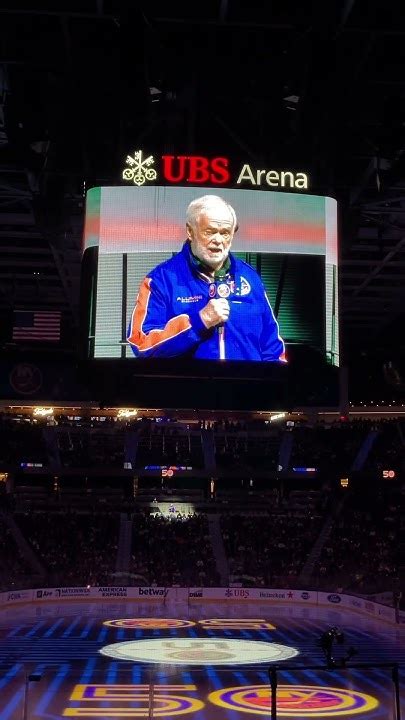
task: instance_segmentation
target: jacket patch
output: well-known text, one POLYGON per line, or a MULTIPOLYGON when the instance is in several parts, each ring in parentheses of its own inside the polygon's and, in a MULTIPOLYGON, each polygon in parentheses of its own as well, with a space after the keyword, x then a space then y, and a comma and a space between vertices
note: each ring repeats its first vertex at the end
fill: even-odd
POLYGON ((218 295, 220 298, 224 298, 228 297, 231 293, 231 290, 228 284, 222 283, 218 285, 217 291, 218 295))
POLYGON ((203 299, 201 295, 196 295, 194 296, 182 297, 178 296, 177 298, 177 302, 185 303, 189 303, 198 302, 198 301, 203 299))
POLYGON ((240 293, 242 297, 243 296, 248 295, 251 291, 251 287, 248 281, 242 276, 241 277, 241 289, 240 293))

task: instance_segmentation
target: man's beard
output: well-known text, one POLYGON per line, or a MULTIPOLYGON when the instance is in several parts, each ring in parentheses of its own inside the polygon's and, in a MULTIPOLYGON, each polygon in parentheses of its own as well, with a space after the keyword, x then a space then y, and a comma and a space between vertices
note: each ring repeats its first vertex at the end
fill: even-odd
POLYGON ((226 251, 221 252, 221 257, 216 259, 217 258, 205 257, 199 257, 200 262, 204 265, 211 270, 216 270, 220 269, 227 259, 229 254, 229 250, 224 250, 226 251))

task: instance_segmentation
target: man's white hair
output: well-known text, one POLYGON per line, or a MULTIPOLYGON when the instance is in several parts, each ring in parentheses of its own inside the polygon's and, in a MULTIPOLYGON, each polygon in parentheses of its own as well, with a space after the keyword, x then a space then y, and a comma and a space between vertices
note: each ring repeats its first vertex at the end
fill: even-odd
POLYGON ((198 218, 201 213, 216 205, 221 204, 227 208, 232 218, 233 222, 232 229, 235 233, 238 227, 236 214, 234 208, 220 196, 212 195, 205 195, 190 202, 186 212, 186 223, 194 229, 195 229, 198 218))

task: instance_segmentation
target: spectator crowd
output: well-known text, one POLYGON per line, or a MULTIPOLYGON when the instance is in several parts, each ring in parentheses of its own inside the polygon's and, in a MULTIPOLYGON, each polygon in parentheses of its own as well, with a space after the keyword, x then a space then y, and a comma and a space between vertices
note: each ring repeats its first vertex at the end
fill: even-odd
MULTIPOLYGON (((0 583, 3 588, 26 584, 34 575, 49 585, 94 585, 117 584, 118 555, 123 518, 114 502, 115 493, 122 503, 123 494, 112 477, 104 482, 110 493, 103 507, 73 506, 74 497, 81 495, 83 477, 87 494, 92 495, 97 483, 92 474, 106 467, 122 470, 129 451, 135 453, 137 467, 183 465, 202 471, 207 467, 207 448, 211 448, 212 474, 217 470, 217 478, 205 478, 207 490, 203 496, 201 471, 197 477, 201 491, 194 496, 197 507, 189 511, 157 513, 137 493, 140 472, 130 477, 134 492, 122 511, 133 527, 123 575, 128 583, 165 586, 213 586, 231 581, 245 585, 293 587, 299 584, 304 567, 313 587, 369 594, 400 586, 404 576, 404 487, 401 479, 405 470, 405 434, 403 421, 370 423, 364 420, 292 427, 222 421, 194 423, 166 422, 119 423, 115 418, 81 425, 56 416, 50 425, 5 413, 0 416, 0 460, 2 513, 0 517, 0 583), (49 513, 32 502, 26 507, 15 501, 23 463, 36 463, 49 470, 44 488, 60 500, 49 513), (289 453, 288 468, 315 467, 319 478, 305 479, 307 485, 299 491, 291 476, 279 476, 282 450, 289 453), (372 479, 369 486, 355 479, 345 491, 338 485, 338 478, 350 472, 368 443, 360 471, 372 479), (69 480, 57 478, 55 466, 73 471, 71 482, 76 493, 65 493, 69 480), (382 468, 396 468, 391 485, 382 483, 382 468), (254 507, 257 477, 262 492, 256 498, 261 507, 254 507), (319 552, 315 552, 315 543, 323 531, 319 552), (238 505, 233 480, 239 484, 238 505), (6 486, 11 489, 4 503, 6 486), (220 528, 220 541, 214 529, 220 528)), ((194 480, 186 475, 177 486, 178 495, 186 495, 186 485, 194 480)), ((168 482, 166 502, 176 491, 176 475, 168 482)), ((25 484, 38 482, 35 475, 23 474, 25 484)))

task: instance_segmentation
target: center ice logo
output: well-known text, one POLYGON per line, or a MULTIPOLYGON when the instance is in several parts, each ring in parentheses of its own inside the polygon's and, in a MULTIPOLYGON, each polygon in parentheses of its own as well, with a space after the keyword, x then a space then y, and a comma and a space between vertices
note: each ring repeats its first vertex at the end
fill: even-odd
POLYGON ((136 662, 175 665, 231 665, 268 663, 282 661, 293 657, 299 654, 298 650, 294 648, 269 642, 213 638, 206 639, 200 638, 175 638, 171 639, 151 639, 128 641, 111 644, 101 648, 100 653, 117 659, 136 662))

